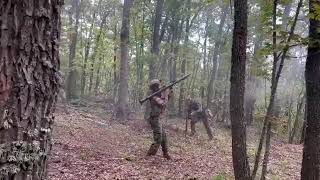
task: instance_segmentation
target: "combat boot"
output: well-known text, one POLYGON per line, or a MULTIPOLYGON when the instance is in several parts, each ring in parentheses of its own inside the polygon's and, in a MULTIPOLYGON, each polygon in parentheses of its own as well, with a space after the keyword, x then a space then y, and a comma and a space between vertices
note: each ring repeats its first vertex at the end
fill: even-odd
POLYGON ((152 144, 149 149, 147 155, 148 156, 152 156, 156 155, 157 151, 158 151, 158 147, 155 146, 157 145, 152 144))
POLYGON ((167 159, 167 160, 171 160, 171 158, 168 152, 167 144, 165 142, 162 147, 163 155, 163 157, 167 159))

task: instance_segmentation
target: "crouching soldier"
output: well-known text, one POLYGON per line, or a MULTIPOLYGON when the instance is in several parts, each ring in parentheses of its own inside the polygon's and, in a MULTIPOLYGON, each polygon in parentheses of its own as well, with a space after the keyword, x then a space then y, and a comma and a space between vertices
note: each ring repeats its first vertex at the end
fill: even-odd
MULTIPOLYGON (((167 159, 171 159, 171 157, 169 156, 167 144, 166 133, 164 128, 162 124, 162 119, 169 97, 171 91, 168 88, 168 90, 158 94, 150 99, 150 116, 149 120, 151 127, 153 131, 153 137, 154 141, 151 146, 149 150, 147 156, 151 156, 156 154, 160 146, 161 146, 163 152, 163 156, 167 159)), ((155 93, 159 90, 161 85, 159 79, 155 79, 151 81, 150 86, 151 93, 155 93)))
POLYGON ((195 126, 197 122, 202 121, 207 132, 208 136, 210 140, 213 139, 213 136, 211 128, 209 124, 209 116, 211 116, 212 115, 210 111, 202 108, 201 104, 195 100, 194 100, 189 97, 187 98, 186 109, 187 115, 187 119, 190 119, 191 129, 191 136, 192 136, 196 133, 195 126))

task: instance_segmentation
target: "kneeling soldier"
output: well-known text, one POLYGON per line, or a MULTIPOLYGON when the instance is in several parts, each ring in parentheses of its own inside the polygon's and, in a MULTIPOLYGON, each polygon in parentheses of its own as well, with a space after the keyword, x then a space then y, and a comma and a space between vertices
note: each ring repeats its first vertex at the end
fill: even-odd
POLYGON ((209 119, 208 114, 205 109, 202 109, 201 104, 195 100, 193 100, 189 97, 188 97, 186 105, 187 118, 191 120, 190 125, 191 123, 191 136, 192 136, 196 133, 195 126, 197 122, 202 121, 204 125, 210 140, 214 138, 213 137, 212 131, 209 124, 209 119))

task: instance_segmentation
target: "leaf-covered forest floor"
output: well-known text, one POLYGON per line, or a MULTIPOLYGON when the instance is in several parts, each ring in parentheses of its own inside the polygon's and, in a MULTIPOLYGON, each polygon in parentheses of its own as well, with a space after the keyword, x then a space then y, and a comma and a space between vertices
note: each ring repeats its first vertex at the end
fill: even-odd
MULTIPOLYGON (((138 118, 122 124, 114 121, 110 121, 110 117, 104 109, 104 106, 97 105, 84 108, 76 107, 63 104, 59 104, 57 108, 54 131, 53 146, 52 152, 49 164, 49 179, 54 180, 76 180, 135 179, 232 179, 231 134, 229 129, 223 128, 215 125, 214 130, 215 138, 209 142, 202 125, 199 122, 197 126, 198 134, 194 137, 185 137, 184 130, 184 120, 180 119, 167 120, 167 128, 169 143, 169 149, 173 160, 167 160, 162 157, 161 148, 157 155, 153 157, 146 157, 146 153, 152 141, 152 133, 147 123, 143 120, 138 118)), ((302 145, 290 145, 273 138, 270 158, 268 179, 284 179, 292 180, 299 179, 302 150, 302 145)), ((258 136, 257 130, 250 128, 248 134, 248 154, 252 165, 256 147, 256 140, 258 136)))

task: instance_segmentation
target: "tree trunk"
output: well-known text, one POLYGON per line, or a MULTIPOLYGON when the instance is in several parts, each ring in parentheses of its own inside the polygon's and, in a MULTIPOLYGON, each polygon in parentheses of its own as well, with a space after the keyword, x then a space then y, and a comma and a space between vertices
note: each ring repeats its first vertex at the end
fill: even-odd
POLYGON ((288 23, 290 16, 291 9, 292 7, 292 3, 289 2, 286 6, 285 5, 284 12, 282 18, 283 19, 282 22, 282 27, 284 31, 287 31, 288 29, 288 24, 290 23, 288 23))
MULTIPOLYGON (((207 58, 207 44, 208 40, 209 18, 209 12, 207 12, 206 15, 205 30, 205 34, 203 46, 203 71, 201 75, 202 76, 201 79, 205 80, 207 76, 208 76, 206 72, 207 72, 207 63, 208 65, 207 58)), ((205 89, 204 84, 201 84, 200 89, 200 96, 202 103, 203 105, 205 101, 205 89)))
POLYGON ((86 39, 85 52, 84 59, 82 67, 81 80, 81 85, 80 89, 81 97, 85 96, 84 95, 86 83, 86 74, 87 64, 89 56, 89 52, 91 47, 91 41, 93 34, 93 30, 95 22, 95 20, 97 9, 99 9, 101 4, 101 0, 99 0, 98 5, 98 6, 94 11, 93 15, 92 16, 92 22, 89 30, 89 34, 87 40, 86 39))
POLYGON ((143 70, 144 64, 142 60, 142 59, 144 55, 144 50, 145 44, 144 46, 145 36, 145 8, 143 0, 142 3, 142 14, 141 23, 138 23, 142 25, 141 29, 141 33, 137 33, 136 30, 138 28, 135 28, 136 49, 136 73, 135 96, 135 104, 138 104, 138 100, 143 98, 143 93, 144 95, 143 88, 143 83, 144 79, 143 70))
POLYGON ((0 11, 1 16, 0 27, 0 90, 0 140, 2 156, 1 158, 0 179, 19 179, 23 180, 30 179, 34 180, 43 179, 47 179, 47 162, 51 149, 52 142, 51 142, 55 108, 58 93, 62 78, 60 74, 59 44, 60 38, 60 12, 63 1, 59 0, 55 0, 38 3, 26 0, 20 1, 2 0, 0 11))
MULTIPOLYGON (((189 39, 189 35, 192 24, 190 22, 190 15, 188 15, 188 16, 186 19, 186 27, 184 41, 184 46, 182 58, 181 67, 181 76, 185 76, 186 72, 187 56, 188 47, 189 39)), ((185 95, 185 83, 183 80, 180 85, 179 103, 178 106, 178 115, 181 116, 183 115, 184 105, 185 105, 184 101, 185 95)), ((190 14, 191 7, 191 0, 187 0, 187 5, 186 3, 187 8, 187 12, 185 12, 190 14)))
POLYGON ((129 74, 129 41, 130 19, 130 9, 132 5, 133 1, 134 0, 124 0, 123 12, 122 19, 122 24, 120 36, 120 49, 121 53, 120 66, 120 82, 118 94, 118 99, 116 112, 116 117, 121 120, 126 120, 127 118, 127 113, 129 106, 128 102, 129 100, 128 82, 129 74))
POLYGON ((304 142, 306 132, 306 128, 307 124, 306 126, 307 118, 307 103, 305 103, 304 112, 303 126, 302 127, 300 140, 300 144, 303 144, 304 142))
POLYGON ((236 180, 246 180, 250 179, 250 175, 249 164, 247 157, 246 136, 246 128, 245 124, 243 104, 244 104, 245 83, 246 63, 246 56, 247 34, 247 18, 248 14, 247 7, 248 9, 247 0, 238 0, 234 2, 234 7, 235 11, 234 16, 234 22, 233 43, 232 47, 231 70, 231 76, 230 80, 231 84, 230 93, 230 109, 232 132, 232 151, 234 174, 236 180))
POLYGON ((225 6, 222 10, 220 18, 219 30, 216 36, 215 46, 214 47, 212 59, 213 65, 210 75, 210 80, 207 89, 207 107, 210 108, 211 106, 212 96, 214 95, 213 92, 213 85, 216 78, 218 67, 218 57, 221 44, 222 44, 221 39, 221 35, 223 31, 223 27, 224 27, 227 15, 228 7, 229 6, 225 6))
POLYGON ((267 171, 267 167, 269 160, 270 151, 271 139, 271 132, 272 134, 271 128, 272 124, 270 123, 269 122, 267 126, 266 139, 266 145, 264 157, 263 161, 261 177, 260 180, 264 180, 266 179, 267 171))
MULTIPOLYGON (((271 129, 272 125, 270 121, 271 118, 275 118, 275 111, 274 113, 275 107, 274 109, 276 98, 276 88, 275 90, 271 92, 271 98, 267 113, 269 112, 269 116, 268 120, 265 121, 266 127, 262 127, 267 129, 266 130, 266 139, 265 152, 262 166, 261 179, 261 180, 265 180, 266 179, 268 160, 269 162, 270 149, 271 133, 271 129)), ((273 35, 272 40, 273 38, 273 64, 272 77, 271 84, 272 88, 277 86, 275 84, 277 69, 278 58, 278 54, 276 50, 277 46, 277 37, 276 26, 277 12, 278 0, 274 0, 273 3, 273 24, 272 22, 273 28, 273 35)), ((265 133, 264 130, 263 133, 265 133)))
POLYGON ((289 134, 290 134, 289 139, 289 143, 292 144, 294 140, 294 138, 296 135, 298 129, 300 117, 301 113, 303 109, 303 107, 305 96, 304 96, 299 100, 298 101, 297 108, 294 124, 292 129, 289 134))
POLYGON ((287 129, 288 133, 288 137, 290 138, 291 128, 292 120, 293 104, 293 99, 291 96, 289 100, 291 102, 287 103, 289 104, 288 107, 287 111, 288 115, 287 129))
MULTIPOLYGON (((82 0, 75 0, 73 5, 76 14, 75 15, 75 24, 71 33, 69 49, 69 65, 68 70, 69 70, 66 83, 66 96, 68 100, 73 99, 71 98, 76 98, 76 79, 77 74, 75 61, 76 51, 76 46, 78 38, 78 31, 80 15, 81 10, 82 0)), ((72 18, 73 12, 71 12, 70 15, 70 24, 71 26, 73 21, 72 18)))
POLYGON ((159 57, 160 47, 160 28, 162 15, 164 0, 157 0, 155 16, 153 30, 153 37, 151 53, 152 53, 154 57, 150 60, 149 65, 149 81, 150 81, 155 78, 156 74, 156 71, 155 64, 159 57))
POLYGON ((93 84, 94 67, 95 61, 98 51, 98 50, 100 43, 100 39, 106 23, 106 19, 108 15, 108 13, 105 13, 102 18, 102 22, 101 20, 99 31, 94 44, 95 44, 95 45, 92 55, 90 65, 90 70, 89 85, 88 89, 89 93, 91 92, 93 84))
MULTIPOLYGON (((306 82, 307 106, 306 113, 307 111, 307 122, 305 138, 303 153, 302 168, 301 173, 301 180, 307 180, 320 179, 320 114, 320 81, 319 83, 320 75, 320 53, 319 55, 320 47, 320 38, 318 29, 320 28, 320 20, 315 18, 310 18, 309 37, 310 40, 308 50, 308 56, 306 62, 305 78, 306 82)), ((309 0, 309 8, 310 14, 317 14, 316 7, 320 7, 320 2, 313 0, 309 0)))
POLYGON ((94 91, 95 96, 97 96, 99 92, 99 88, 101 79, 100 73, 102 66, 101 68, 103 61, 104 63, 104 56, 103 54, 101 58, 100 56, 97 72, 96 75, 96 79, 94 91))
POLYGON ((116 41, 117 43, 117 35, 118 29, 117 24, 115 24, 114 29, 113 41, 114 45, 113 52, 113 101, 115 102, 117 101, 116 97, 117 97, 118 86, 119 82, 118 83, 117 66, 117 55, 118 47, 116 41))
MULTIPOLYGON (((252 124, 254 119, 253 117, 255 109, 255 105, 257 97, 256 96, 257 86, 258 82, 256 77, 252 74, 252 70, 250 69, 255 68, 252 64, 252 62, 249 62, 249 69, 247 75, 248 73, 247 89, 245 99, 245 116, 247 124, 247 125, 251 125, 252 124)), ((258 60, 258 51, 259 51, 261 47, 263 42, 262 35, 260 34, 258 34, 256 38, 254 43, 253 62, 258 60)), ((258 27, 260 27, 262 26, 262 22, 259 21, 259 23, 258 27)))
MULTIPOLYGON (((161 41, 160 36, 162 36, 163 38, 164 33, 164 29, 165 27, 162 28, 161 34, 158 33, 160 33, 160 29, 162 14, 164 2, 164 0, 157 0, 155 14, 154 22, 153 27, 153 34, 152 47, 151 52, 153 56, 150 60, 149 63, 149 78, 148 76, 149 81, 156 78, 156 67, 155 65, 159 58, 160 48, 161 41)), ((145 106, 146 109, 145 114, 145 119, 148 119, 149 114, 150 110, 150 103, 146 103, 145 106)))
MULTIPOLYGON (((274 58, 271 87, 271 94, 269 104, 267 110, 266 116, 265 116, 263 128, 260 136, 259 143, 256 156, 255 159, 254 167, 252 175, 252 179, 254 179, 256 175, 256 173, 258 169, 260 158, 261 153, 264 139, 266 134, 266 130, 270 132, 272 131, 267 129, 268 128, 272 128, 269 125, 274 114, 274 107, 276 100, 276 95, 278 84, 282 71, 287 52, 289 51, 289 44, 294 34, 294 32, 297 21, 301 6, 302 6, 302 0, 300 0, 298 4, 296 12, 293 23, 290 30, 290 33, 286 42, 286 44, 282 51, 282 55, 280 61, 279 67, 277 70, 278 55, 276 51, 276 31, 273 31, 273 43, 274 55, 273 53, 274 58)), ((273 24, 275 30, 276 27, 276 18, 274 15, 273 24)), ((277 0, 274 0, 274 6, 276 6, 278 2, 277 0)), ((267 163, 263 163, 264 166, 267 166, 267 163)), ((266 153, 265 155, 266 157, 270 154, 266 153)), ((268 157, 263 158, 268 161, 268 157)), ((274 11, 276 11, 276 7, 274 7, 274 11)), ((265 170, 267 170, 267 167, 264 167, 265 170)), ((269 141, 268 139, 265 141, 269 141)), ((268 148, 267 145, 266 148, 268 148)), ((270 137, 272 136, 267 136, 270 137)))

